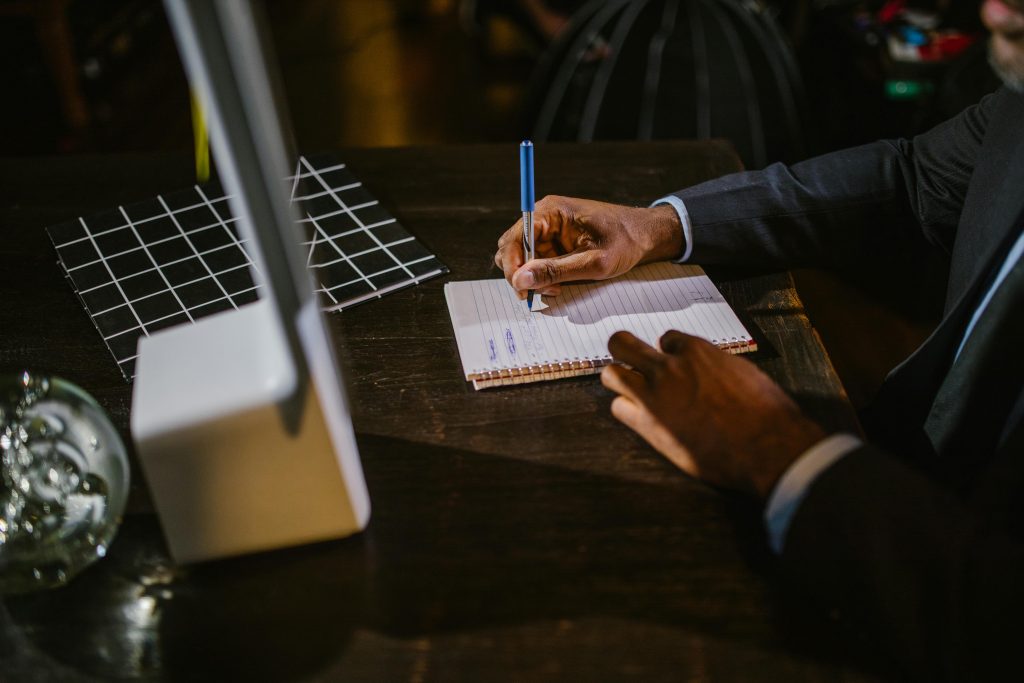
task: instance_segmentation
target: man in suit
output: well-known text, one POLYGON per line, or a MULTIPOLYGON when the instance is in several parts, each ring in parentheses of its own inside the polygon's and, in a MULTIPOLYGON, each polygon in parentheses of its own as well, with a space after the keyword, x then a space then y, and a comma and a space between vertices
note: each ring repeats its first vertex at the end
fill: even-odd
POLYGON ((854 618, 914 675, 925 680, 1005 679, 1008 671, 1024 672, 1019 650, 1024 616, 1024 159, 1024 0, 985 0, 981 16, 992 32, 991 60, 1006 86, 951 120, 912 140, 882 141, 799 163, 728 176, 670 195, 646 210, 562 197, 548 197, 537 204, 538 259, 524 264, 518 222, 500 239, 496 262, 522 296, 528 288, 557 293, 559 281, 613 277, 642 262, 665 259, 706 263, 796 265, 869 264, 881 254, 912 260, 933 249, 948 258, 949 275, 944 318, 926 342, 889 375, 864 418, 867 442, 852 434, 828 434, 806 417, 786 394, 751 363, 677 331, 664 335, 657 350, 623 332, 608 341, 613 356, 625 364, 605 367, 601 381, 616 394, 611 412, 687 473, 763 500, 769 540, 788 576, 823 602, 854 618))

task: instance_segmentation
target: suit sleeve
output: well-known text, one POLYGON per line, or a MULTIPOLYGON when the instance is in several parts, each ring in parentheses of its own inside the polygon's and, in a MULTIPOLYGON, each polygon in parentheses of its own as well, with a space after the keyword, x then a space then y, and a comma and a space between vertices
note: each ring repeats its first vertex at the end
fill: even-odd
POLYGON ((806 266, 848 266, 886 254, 896 258, 920 254, 922 249, 934 248, 949 254, 967 189, 992 111, 1008 94, 1003 89, 928 132, 911 140, 887 140, 836 152, 790 166, 776 163, 760 171, 736 173, 686 189, 674 194, 685 203, 693 226, 693 262, 787 267, 806 266))
POLYGON ((1019 655, 1020 617, 1024 610, 1024 547, 1012 536, 971 512, 961 501, 920 474, 867 445, 836 462, 815 480, 792 520, 781 559, 785 575, 800 588, 868 629, 870 637, 891 654, 914 679, 933 681, 1024 680, 1024 662, 1019 655))

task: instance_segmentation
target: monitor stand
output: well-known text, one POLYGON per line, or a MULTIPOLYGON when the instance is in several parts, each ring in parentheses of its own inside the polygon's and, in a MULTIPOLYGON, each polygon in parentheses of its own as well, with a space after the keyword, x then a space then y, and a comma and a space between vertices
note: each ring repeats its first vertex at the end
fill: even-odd
POLYGON ((269 302, 261 301, 190 324, 165 330, 140 340, 137 376, 132 401, 131 428, 142 467, 173 558, 181 564, 342 537, 363 529, 368 521, 370 507, 350 423, 335 424, 332 430, 347 442, 334 449, 329 425, 312 382, 301 385, 269 302))

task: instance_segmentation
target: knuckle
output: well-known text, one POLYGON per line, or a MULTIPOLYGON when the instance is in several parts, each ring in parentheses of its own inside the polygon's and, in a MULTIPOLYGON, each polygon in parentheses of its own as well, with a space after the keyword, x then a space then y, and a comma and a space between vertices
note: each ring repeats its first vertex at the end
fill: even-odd
POLYGON ((671 357, 663 353, 655 351, 648 357, 648 367, 645 374, 653 385, 661 382, 667 374, 670 374, 672 359, 671 357))
POLYGON ((541 281, 551 283, 558 281, 560 277, 562 269, 557 263, 551 260, 542 261, 541 269, 541 281))
POLYGON ((685 364, 679 357, 671 356, 665 360, 664 371, 666 375, 676 375, 685 374, 685 364))
POLYGON ((593 251, 592 262, 593 267, 600 275, 606 275, 610 273, 612 269, 612 260, 609 254, 602 250, 593 251))
POLYGON ((570 198, 559 195, 545 195, 537 204, 538 211, 549 216, 558 215, 562 221, 567 217, 572 215, 572 202, 570 198))

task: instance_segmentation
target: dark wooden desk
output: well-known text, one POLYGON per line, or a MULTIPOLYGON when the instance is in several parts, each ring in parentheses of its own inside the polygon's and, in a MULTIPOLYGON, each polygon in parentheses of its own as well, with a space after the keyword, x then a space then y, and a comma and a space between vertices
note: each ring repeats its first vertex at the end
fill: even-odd
MULTIPOLYGON (((61 590, 5 599, 0 610, 0 680, 152 679, 211 680, 505 680, 568 679, 849 681, 871 679, 879 664, 774 580, 756 508, 684 477, 609 415, 610 396, 593 377, 475 393, 464 381, 439 279, 328 318, 338 341, 374 511, 369 530, 351 539, 181 569, 171 565, 137 467, 127 516, 108 556, 61 590)), ((67 377, 94 393, 127 437, 130 392, 60 272, 43 226, 190 183, 188 158, 121 157, 2 161, 0 177, 0 371, 31 367, 67 377)), ((518 214, 516 150, 507 146, 348 151, 342 155, 376 195, 439 254, 458 279, 491 277, 495 240, 518 214)), ((670 190, 735 169, 737 162, 728 146, 715 142, 540 147, 536 175, 539 189, 640 205, 670 190)), ((849 427, 854 421, 837 378, 785 274, 711 272, 723 291, 764 345, 754 359, 819 420, 831 427, 849 427)))

